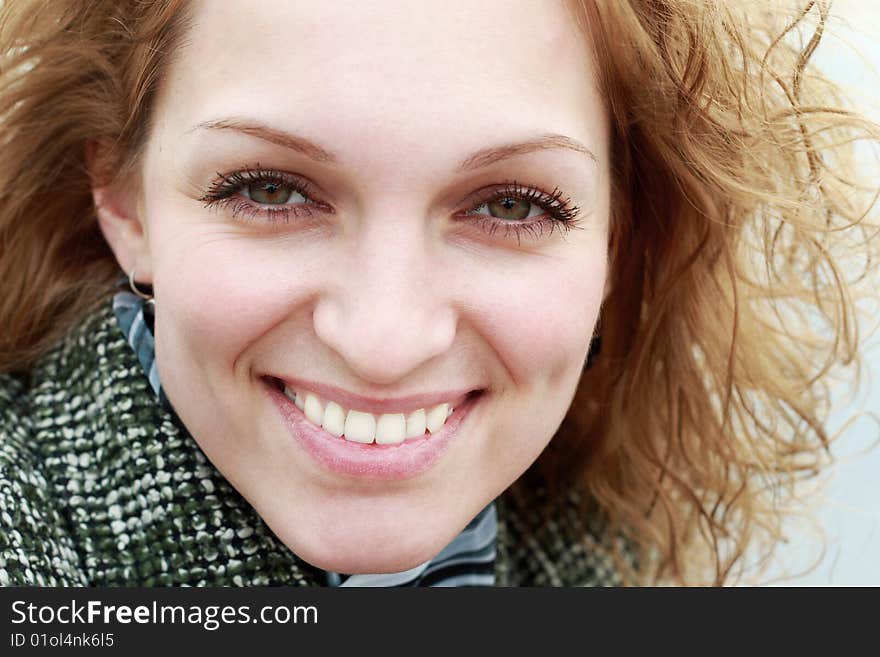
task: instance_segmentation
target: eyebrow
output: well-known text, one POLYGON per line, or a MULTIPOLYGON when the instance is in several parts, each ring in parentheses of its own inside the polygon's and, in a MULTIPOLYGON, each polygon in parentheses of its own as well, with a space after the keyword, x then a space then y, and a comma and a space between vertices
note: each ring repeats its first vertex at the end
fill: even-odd
MULTIPOLYGON (((338 163, 339 159, 336 155, 301 136, 276 129, 259 122, 233 118, 202 122, 196 125, 188 132, 203 129, 237 132, 263 140, 297 152, 317 162, 333 164, 338 163)), ((593 152, 580 142, 567 136, 556 134, 545 134, 525 141, 479 149, 460 162, 455 171, 460 173, 482 168, 509 158, 534 152, 549 150, 566 149, 586 155, 593 161, 598 162, 593 152)))

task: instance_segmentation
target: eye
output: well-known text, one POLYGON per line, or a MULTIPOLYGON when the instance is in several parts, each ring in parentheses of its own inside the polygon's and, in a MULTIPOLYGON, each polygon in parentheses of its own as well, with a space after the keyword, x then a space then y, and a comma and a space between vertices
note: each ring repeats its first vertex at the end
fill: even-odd
POLYGON ((250 168, 226 174, 218 173, 217 177, 210 187, 200 198, 207 208, 228 208, 234 218, 261 219, 271 222, 288 221, 293 217, 311 217, 314 212, 332 212, 329 206, 317 200, 308 181, 297 175, 275 170, 263 170, 258 164, 250 168))
POLYGON ((539 216, 544 212, 541 208, 527 200, 510 196, 504 196, 484 204, 475 209, 474 213, 483 214, 479 211, 485 208, 486 212, 491 216, 500 219, 512 221, 519 221, 539 216))
POLYGON ((579 228, 578 216, 579 208, 556 187, 553 192, 548 193, 535 186, 528 186, 513 182, 488 187, 476 192, 477 199, 470 211, 460 215, 461 219, 471 221, 492 237, 514 238, 519 245, 525 236, 535 240, 548 236, 558 229, 563 234, 574 228, 579 228))
POLYGON ((251 184, 243 187, 243 195, 251 200, 262 204, 275 205, 294 203, 308 203, 309 201, 304 195, 289 184, 272 181, 267 181, 261 183, 251 184))
POLYGON ((526 223, 530 220, 546 215, 548 219, 563 223, 568 223, 574 220, 579 210, 577 206, 573 205, 570 198, 564 198, 562 191, 556 188, 550 194, 536 187, 523 185, 513 180, 501 185, 491 186, 478 191, 476 204, 471 211, 471 215, 477 215, 512 223, 526 223))

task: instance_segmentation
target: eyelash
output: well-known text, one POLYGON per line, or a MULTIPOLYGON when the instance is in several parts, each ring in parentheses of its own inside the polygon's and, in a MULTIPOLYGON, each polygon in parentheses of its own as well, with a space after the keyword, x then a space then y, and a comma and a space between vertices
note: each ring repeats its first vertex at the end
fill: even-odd
MULTIPOLYGON (((305 180, 277 170, 255 167, 226 174, 217 173, 217 177, 203 196, 199 200, 204 203, 206 208, 229 208, 233 217, 257 221, 263 214, 269 222, 289 222, 292 217, 312 217, 314 211, 333 213, 332 209, 324 203, 315 200, 311 185, 305 180), (260 184, 274 184, 288 188, 306 198, 309 202, 290 206, 273 207, 269 204, 261 204, 238 195, 242 189, 260 184)), ((578 226, 577 216, 580 209, 557 187, 549 194, 535 187, 524 186, 514 180, 502 184, 488 187, 478 193, 476 203, 471 206, 470 210, 460 216, 473 220, 492 237, 501 230, 505 239, 513 234, 519 244, 524 234, 533 239, 540 239, 546 230, 551 234, 558 229, 565 233, 578 226), (473 213, 489 203, 506 198, 526 201, 541 208, 545 213, 537 220, 507 220, 485 214, 473 213)))

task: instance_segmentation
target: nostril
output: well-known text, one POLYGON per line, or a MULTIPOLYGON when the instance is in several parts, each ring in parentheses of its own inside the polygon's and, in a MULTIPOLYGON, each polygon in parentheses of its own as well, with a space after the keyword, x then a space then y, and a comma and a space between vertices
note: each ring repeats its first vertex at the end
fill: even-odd
POLYGON ((277 389, 283 393, 285 386, 281 379, 276 377, 268 376, 264 376, 260 378, 268 385, 277 389))

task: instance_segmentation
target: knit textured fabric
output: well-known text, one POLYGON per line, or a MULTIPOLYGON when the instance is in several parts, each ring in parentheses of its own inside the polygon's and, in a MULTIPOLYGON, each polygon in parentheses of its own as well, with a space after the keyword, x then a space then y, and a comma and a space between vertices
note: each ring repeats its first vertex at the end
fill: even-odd
MULTIPOLYGON (((177 417, 158 401, 139 361, 119 331, 109 302, 79 325, 32 369, 28 378, 0 375, 0 585, 63 586, 325 586, 324 572, 299 559, 268 528, 250 504, 216 471, 177 417)), ((498 529, 495 585, 616 585, 621 583, 600 525, 582 518, 574 492, 543 519, 543 492, 535 487, 527 497, 504 494, 496 500, 498 529)))

